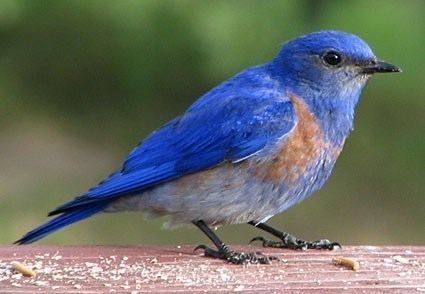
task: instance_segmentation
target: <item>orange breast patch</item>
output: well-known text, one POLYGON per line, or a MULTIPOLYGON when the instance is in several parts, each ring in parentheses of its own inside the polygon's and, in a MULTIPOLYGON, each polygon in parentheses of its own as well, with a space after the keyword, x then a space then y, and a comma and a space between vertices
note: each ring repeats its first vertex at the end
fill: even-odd
POLYGON ((307 169, 319 156, 325 146, 324 136, 314 116, 310 111, 305 103, 297 96, 290 94, 289 96, 293 104, 298 120, 296 125, 289 135, 284 139, 282 144, 277 152, 270 157, 272 158, 261 163, 256 172, 256 175, 262 177, 266 180, 278 183, 283 180, 288 183, 296 181, 307 169))

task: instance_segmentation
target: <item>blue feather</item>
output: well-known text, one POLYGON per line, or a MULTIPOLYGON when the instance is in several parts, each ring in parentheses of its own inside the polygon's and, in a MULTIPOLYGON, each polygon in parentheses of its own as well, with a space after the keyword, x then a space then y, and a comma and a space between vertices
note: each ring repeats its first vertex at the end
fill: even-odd
POLYGON ((89 217, 96 213, 97 213, 104 209, 106 203, 98 203, 89 207, 85 207, 71 212, 65 213, 51 220, 31 231, 26 234, 20 239, 15 242, 15 244, 28 244, 36 241, 51 233, 64 227, 71 224, 89 217))
POLYGON ((76 209, 91 203, 110 201, 118 197, 139 194, 145 190, 161 183, 173 180, 187 174, 193 173, 216 166, 226 161, 237 162, 246 158, 262 149, 268 144, 273 143, 291 130, 295 123, 295 114, 290 99, 278 91, 272 91, 270 86, 258 85, 251 79, 259 73, 265 74, 264 68, 257 67, 251 70, 258 72, 247 71, 222 84, 205 95, 184 114, 168 123, 150 135, 130 153, 121 170, 115 173, 97 186, 71 201, 62 205, 49 214, 52 215, 76 209), (210 101, 214 98, 214 107, 202 103, 203 100, 210 101), (241 88, 250 90, 243 96, 239 93, 241 88), (269 89, 266 92, 260 89, 269 89))
MULTIPOLYGON (((122 197, 144 197, 143 192, 163 183, 173 181, 183 176, 218 166, 226 162, 237 163, 257 154, 259 159, 267 159, 278 146, 277 141, 289 135, 296 124, 308 128, 303 121, 303 115, 297 118, 291 100, 285 94, 289 92, 300 99, 314 118, 319 130, 323 133, 323 141, 318 148, 329 148, 333 150, 321 150, 322 154, 315 159, 310 155, 311 162, 299 181, 287 185, 282 178, 280 185, 285 191, 276 190, 275 183, 256 183, 259 189, 253 189, 251 194, 237 193, 226 203, 216 197, 225 193, 219 189, 210 196, 209 189, 198 189, 207 196, 199 203, 193 203, 198 191, 194 188, 190 197, 178 197, 180 210, 175 210, 175 215, 185 213, 189 207, 193 212, 184 221, 191 221, 203 213, 212 213, 208 216, 212 223, 219 223, 217 205, 234 204, 239 201, 246 201, 237 207, 231 206, 222 216, 222 222, 250 221, 257 216, 262 219, 285 209, 297 201, 306 197, 321 186, 330 174, 334 163, 352 127, 354 112, 360 93, 368 78, 364 70, 376 63, 376 58, 366 43, 356 36, 342 32, 324 31, 299 37, 286 43, 278 54, 270 63, 246 69, 203 95, 182 115, 174 119, 150 135, 131 152, 121 168, 98 185, 71 201, 60 206, 48 215, 62 214, 30 232, 16 242, 21 244, 33 242, 56 230, 106 209, 112 203, 122 197), (334 67, 323 59, 324 54, 328 54, 329 50, 340 52, 342 61, 341 66, 334 67), (247 212, 245 208, 254 203, 265 201, 273 206, 262 205, 247 212), (258 191, 270 191, 270 184, 275 195, 262 195, 258 191), (245 219, 238 214, 245 213, 245 219), (278 208, 274 203, 280 203, 278 208)), ((165 212, 174 198, 163 198, 158 194, 153 194, 152 204, 165 212)), ((288 151, 288 156, 305 155, 288 151)), ((310 133, 305 131, 302 135, 307 137, 310 133)), ((298 169, 295 164, 289 168, 298 169)), ((243 188, 248 191, 248 184, 243 188)), ((236 175, 233 181, 239 180, 236 175)))
POLYGON ((199 99, 181 116, 174 119, 150 135, 130 153, 122 168, 114 173, 98 185, 72 200, 56 208, 48 216, 62 214, 28 233, 15 243, 24 244, 33 242, 60 228, 91 216, 101 211, 117 198, 140 194, 147 189, 159 184, 176 179, 184 175, 211 168, 227 161, 238 162, 263 149, 268 144, 272 144, 291 131, 296 122, 295 113, 289 98, 284 95, 281 88, 275 86, 273 80, 267 77, 267 71, 265 65, 249 69, 218 86, 199 99), (258 75, 265 75, 265 79, 258 79, 258 75))

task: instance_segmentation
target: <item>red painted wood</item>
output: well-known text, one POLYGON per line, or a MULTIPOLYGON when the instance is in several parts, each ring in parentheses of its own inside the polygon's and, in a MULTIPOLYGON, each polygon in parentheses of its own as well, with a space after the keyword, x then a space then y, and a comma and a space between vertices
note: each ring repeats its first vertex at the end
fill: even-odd
POLYGON ((342 250, 328 251, 296 251, 240 246, 234 246, 234 249, 246 251, 260 251, 277 256, 283 260, 267 265, 233 265, 220 260, 211 259, 192 253, 193 246, 172 247, 133 246, 129 247, 95 246, 0 246, 0 293, 129 293, 212 292, 220 292, 269 293, 287 291, 291 293, 425 293, 425 247, 395 246, 378 247, 372 246, 345 246, 342 250), (358 260, 361 268, 355 271, 333 264, 331 258, 341 255, 358 260), (38 272, 35 278, 23 277, 21 273, 12 272, 11 261, 19 261, 38 272))

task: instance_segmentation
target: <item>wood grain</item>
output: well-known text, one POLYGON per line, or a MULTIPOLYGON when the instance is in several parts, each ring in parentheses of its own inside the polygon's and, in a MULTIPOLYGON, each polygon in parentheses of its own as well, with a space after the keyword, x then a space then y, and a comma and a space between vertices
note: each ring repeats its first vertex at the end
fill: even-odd
POLYGON ((245 251, 261 251, 266 254, 278 256, 281 260, 268 265, 249 264, 241 266, 229 264, 224 261, 207 258, 192 252, 193 246, 160 247, 142 246, 121 247, 103 246, 0 246, 0 293, 7 293, 165 293, 185 292, 194 293, 205 292, 222 293, 233 292, 256 293, 342 293, 425 293, 425 247, 395 246, 378 247, 372 246, 346 246, 341 250, 335 250, 331 252, 314 250, 306 251, 296 251, 234 245, 234 249, 245 251), (360 262, 360 268, 356 271, 333 263, 332 259, 338 256, 343 256, 360 262), (24 277, 20 272, 14 272, 11 265, 13 261, 18 261, 37 272, 37 277, 24 277))

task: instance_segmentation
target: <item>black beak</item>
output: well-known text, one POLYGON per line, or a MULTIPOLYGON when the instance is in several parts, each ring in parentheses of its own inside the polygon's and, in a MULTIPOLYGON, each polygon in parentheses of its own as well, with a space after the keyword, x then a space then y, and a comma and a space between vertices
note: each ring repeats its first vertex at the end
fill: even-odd
POLYGON ((362 67, 362 72, 366 74, 382 73, 401 72, 402 70, 398 66, 382 61, 378 61, 371 63, 362 67))

